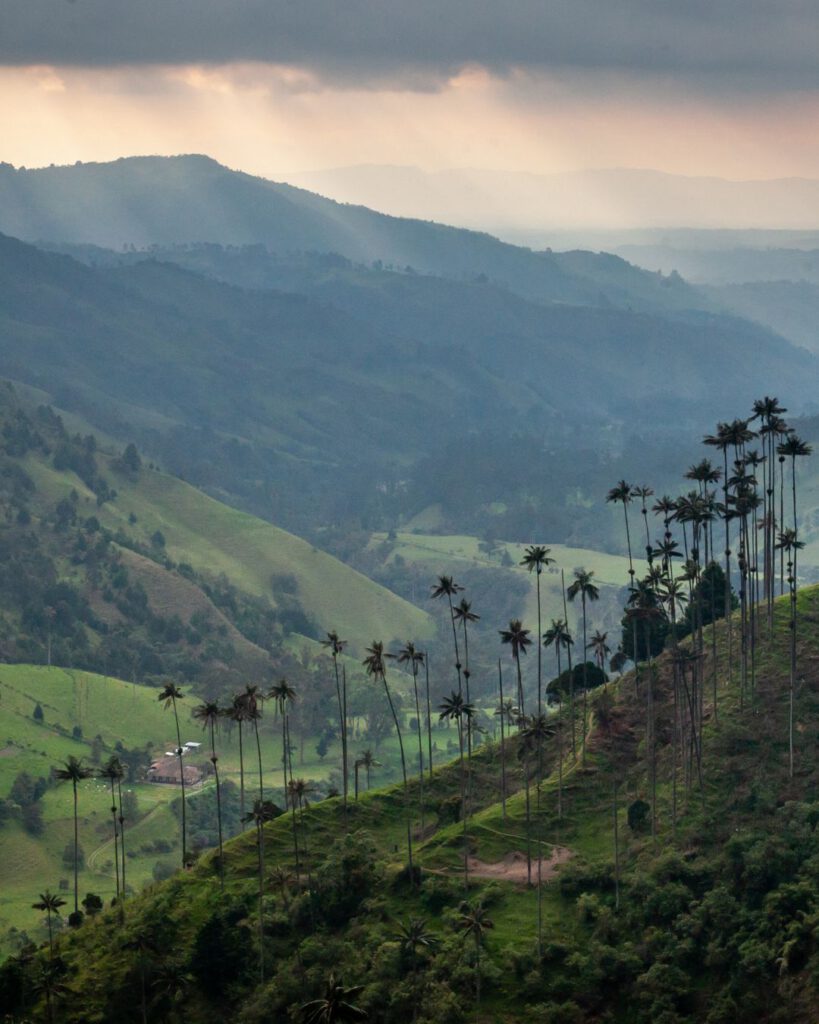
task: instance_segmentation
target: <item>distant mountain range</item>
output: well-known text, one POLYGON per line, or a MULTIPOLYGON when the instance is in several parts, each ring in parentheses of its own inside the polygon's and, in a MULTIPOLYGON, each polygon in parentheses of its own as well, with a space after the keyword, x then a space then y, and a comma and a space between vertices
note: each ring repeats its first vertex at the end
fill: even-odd
POLYGON ((647 169, 605 169, 541 175, 529 173, 475 169, 456 169, 429 173, 413 166, 363 165, 290 175, 291 182, 344 202, 363 203, 393 215, 428 218, 488 230, 505 237, 556 230, 631 230, 637 228, 746 228, 794 229, 819 228, 819 181, 811 179, 735 180, 669 174, 647 169))
MULTIPOLYGON (((472 533, 491 529, 496 517, 520 506, 546 509, 555 535, 588 542, 583 525, 589 506, 573 482, 580 461, 611 468, 624 451, 639 459, 628 433, 650 438, 653 459, 667 440, 743 412, 760 393, 780 393, 793 411, 815 409, 816 358, 766 328, 718 311, 721 300, 673 276, 648 272, 608 254, 533 252, 476 232, 387 216, 229 170, 205 157, 127 159, 108 164, 26 171, 0 167, 0 226, 40 245, 0 236, 0 374, 33 388, 115 438, 136 441, 163 464, 212 493, 300 532, 323 523, 356 521, 386 525, 449 496, 447 528, 459 533, 468 506, 472 533), (527 450, 538 463, 534 479, 522 468, 514 486, 499 480, 504 450, 527 450)), ((512 540, 528 528, 518 518, 504 527, 512 540)))

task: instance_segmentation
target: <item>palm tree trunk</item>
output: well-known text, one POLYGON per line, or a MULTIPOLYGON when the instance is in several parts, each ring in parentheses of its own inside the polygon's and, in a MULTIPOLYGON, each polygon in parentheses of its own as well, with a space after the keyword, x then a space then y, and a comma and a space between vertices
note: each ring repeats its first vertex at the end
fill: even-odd
POLYGON ((505 755, 504 722, 505 712, 503 692, 502 667, 500 659, 498 659, 498 665, 500 704, 499 703, 500 715, 500 726, 501 734, 500 745, 501 767, 501 789, 502 821, 506 823, 506 770, 505 755))
MULTIPOLYGON (((411 885, 415 883, 412 850, 411 820, 409 802, 408 782, 404 746, 399 721, 383 670, 381 675, 390 708, 398 737, 402 768, 406 824, 408 857, 411 885)), ((459 684, 460 682, 460 667, 459 669, 459 684)))
POLYGON ((537 705, 539 717, 542 713, 542 646, 541 597, 541 572, 539 568, 536 571, 537 607, 537 649, 538 653, 537 666, 537 671, 538 701, 537 705))
POLYGON ((469 883, 468 870, 468 850, 466 804, 466 787, 464 769, 464 750, 463 725, 462 720, 459 716, 457 723, 458 729, 460 762, 461 802, 462 832, 463 854, 464 884, 465 893, 468 894, 469 883))
POLYGON ((124 901, 126 895, 126 862, 125 839, 124 818, 122 796, 121 779, 117 778, 117 787, 119 807, 120 847, 122 866, 122 879, 121 896, 124 901))
POLYGON ((186 841, 187 837, 186 822, 186 801, 184 771, 181 737, 176 701, 175 696, 173 699, 173 708, 178 742, 177 753, 180 769, 182 824, 182 864, 183 870, 187 865, 187 850, 186 841))
POLYGON ((264 982, 265 967, 264 946, 264 906, 263 902, 264 896, 264 823, 261 817, 257 824, 258 857, 259 877, 259 956, 260 982, 264 982))
POLYGON ((114 839, 115 867, 115 886, 117 902, 119 903, 120 893, 119 849, 117 822, 117 812, 115 792, 115 780, 112 774, 110 781, 111 796, 114 839))
POLYGON ((462 677, 461 666, 457 636, 457 632, 452 603, 451 594, 447 593, 453 637, 455 656, 456 660, 455 665, 457 673, 458 687, 458 694, 462 695, 462 677))
POLYGON ((258 725, 258 719, 254 717, 253 721, 257 753, 259 780, 259 798, 260 802, 264 803, 263 775, 262 758, 258 725))
POLYGON ((49 939, 50 955, 50 959, 54 960, 53 934, 52 917, 50 907, 46 906, 47 918, 47 923, 49 939))
POLYGON ((423 750, 422 725, 421 720, 417 673, 417 665, 413 659, 412 666, 414 695, 416 711, 416 728, 418 743, 419 789, 419 796, 422 837, 425 829, 425 813, 423 783, 424 779, 423 750))
MULTIPOLYGON (((240 815, 243 822, 245 818, 245 792, 244 771, 243 748, 243 724, 240 719, 238 723, 239 735, 240 780, 240 815)), ((286 785, 285 787, 285 799, 286 797, 286 785)), ((242 827, 244 830, 244 823, 242 827)))
POLYGON ((613 815, 614 837, 614 854, 615 876, 615 911, 619 910, 620 900, 620 871, 619 848, 618 819, 617 781, 615 777, 613 781, 613 815))
POLYGON ((218 770, 217 757, 215 749, 215 727, 214 722, 212 719, 210 724, 212 755, 211 759, 214 770, 216 788, 217 808, 218 841, 219 843, 219 862, 220 884, 221 888, 224 889, 224 866, 223 833, 220 780, 218 770))
MULTIPOLYGON (((531 821, 530 798, 530 787, 528 757, 526 753, 526 747, 524 743, 523 749, 524 753, 523 762, 525 789, 526 842, 527 848, 527 884, 531 887, 531 869, 532 865, 531 846, 531 821)), ((522 680, 519 651, 516 649, 515 656, 519 693, 522 694, 522 680)))
POLYGON ((355 800, 357 803, 359 796, 359 775, 360 763, 356 760, 354 767, 354 786, 355 800))
POLYGON ((583 716, 581 740, 581 762, 585 767, 586 745, 587 717, 587 666, 588 662, 586 653, 587 641, 587 627, 586 598, 585 591, 581 592, 582 605, 583 627, 583 716))
POLYGON ((74 912, 78 914, 78 850, 79 846, 78 839, 78 804, 77 781, 73 778, 73 801, 74 823, 74 912))
POLYGON ((433 756, 432 733, 431 703, 429 669, 429 656, 427 651, 424 659, 425 667, 425 682, 427 713, 428 760, 428 768, 430 781, 432 780, 433 774, 433 756))
POLYGON ((347 819, 347 807, 348 783, 347 760, 346 725, 344 706, 344 701, 342 697, 341 686, 338 667, 337 655, 334 652, 333 657, 335 680, 339 714, 340 734, 340 738, 342 750, 342 773, 343 777, 342 794, 345 822, 347 819))
MULTIPOLYGON (((567 653, 569 677, 569 693, 571 738, 572 754, 575 762, 577 758, 574 689, 571 645, 567 645, 567 653)), ((568 632, 568 621, 566 592, 564 571, 561 568, 561 583, 563 600, 564 620, 568 632)), ((635 660, 636 658, 636 639, 635 641, 635 660)), ((630 565, 631 563, 631 558, 629 554, 630 565)))

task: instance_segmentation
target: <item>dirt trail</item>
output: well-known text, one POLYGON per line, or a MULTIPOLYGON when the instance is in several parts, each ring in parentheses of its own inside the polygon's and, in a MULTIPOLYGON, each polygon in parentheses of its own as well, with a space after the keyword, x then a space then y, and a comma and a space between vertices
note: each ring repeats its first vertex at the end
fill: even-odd
MULTIPOLYGON (((470 874, 476 877, 493 878, 526 883, 528 878, 526 853, 518 851, 511 851, 500 862, 488 863, 469 857, 468 866, 470 874)), ((550 857, 541 859, 541 878, 546 883, 556 877, 558 868, 572 857, 572 852, 569 848, 554 846, 550 857)), ((537 878, 537 862, 535 858, 532 862, 532 880, 537 878)))

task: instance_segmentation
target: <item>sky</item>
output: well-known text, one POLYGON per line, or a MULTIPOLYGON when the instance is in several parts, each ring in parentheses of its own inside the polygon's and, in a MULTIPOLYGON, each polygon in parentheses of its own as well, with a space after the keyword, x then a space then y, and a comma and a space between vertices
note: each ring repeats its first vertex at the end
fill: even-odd
POLYGON ((360 164, 412 165, 431 172, 463 167, 548 174, 588 168, 650 168, 677 174, 749 179, 796 176, 819 178, 819 4, 812 0, 468 0, 1 0, 0 16, 0 160, 29 167, 141 154, 207 153, 227 165, 281 180, 299 173, 360 164))

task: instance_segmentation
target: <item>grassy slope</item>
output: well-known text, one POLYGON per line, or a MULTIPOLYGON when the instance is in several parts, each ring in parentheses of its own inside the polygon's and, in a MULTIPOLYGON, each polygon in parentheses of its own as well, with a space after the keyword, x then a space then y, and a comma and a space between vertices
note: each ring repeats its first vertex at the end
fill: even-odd
POLYGON ((298 582, 298 595, 306 613, 321 631, 335 629, 358 647, 373 634, 386 640, 401 636, 429 637, 433 631, 432 621, 425 613, 305 541, 270 524, 213 500, 184 482, 159 472, 143 469, 135 481, 109 470, 106 474, 118 491, 117 500, 97 510, 91 494, 73 474, 58 472, 38 459, 28 458, 24 465, 38 487, 52 502, 66 496, 73 486, 104 525, 114 530, 120 526, 148 543, 157 529, 166 537, 168 554, 176 561, 187 561, 197 570, 225 574, 237 587, 275 600, 275 587, 270 588, 273 575, 294 575, 298 582), (138 518, 134 526, 127 522, 131 513, 138 518))
MULTIPOLYGON (((691 857, 762 821, 763 808, 752 797, 763 785, 778 804, 812 795, 818 783, 817 740, 819 669, 819 588, 810 588, 800 595, 799 659, 803 683, 797 701, 797 776, 792 782, 787 778, 787 610, 781 602, 777 605, 775 639, 762 645, 758 664, 756 703, 766 714, 741 709, 736 676, 729 685, 724 678, 726 639, 724 626, 718 627, 719 725, 708 698, 705 710, 705 788, 701 799, 693 788, 689 800, 680 795, 677 845, 691 857)), ((615 706, 603 723, 590 716, 586 764, 564 757, 565 812, 561 821, 556 815, 557 762, 551 761, 542 789, 542 813, 537 831, 546 848, 555 842, 570 847, 573 863, 611 870, 613 829, 610 782, 614 765, 620 781, 619 813, 625 901, 631 886, 653 871, 654 860, 673 848, 670 817, 669 749, 662 724, 670 705, 668 660, 660 659, 658 684, 660 729, 657 844, 628 830, 625 809, 633 799, 647 796, 645 763, 642 752, 644 686, 638 690, 631 674, 610 686, 615 706)), ((496 800, 497 748, 488 748, 476 769, 478 800, 483 806, 469 826, 472 850, 488 862, 523 847, 523 795, 519 792, 508 800, 506 821, 496 800)), ((134 905, 135 922, 160 905, 171 910, 180 930, 182 949, 213 907, 212 866, 204 861, 192 874, 174 880, 134 905)), ((495 928, 488 942, 489 955, 531 949, 535 931, 534 896, 511 883, 476 883, 475 889, 490 894, 495 928)), ((395 787, 369 794, 353 812, 351 826, 369 830, 385 860, 398 867, 401 836, 401 792, 395 787)), ((549 940, 591 941, 591 931, 578 915, 573 899, 552 883, 544 894, 544 918, 549 940)), ((426 871, 459 874, 459 824, 437 829, 416 851, 426 871)), ((229 875, 231 892, 253 891, 255 856, 251 835, 231 843, 229 875)), ((327 801, 307 812, 311 847, 324 849, 341 825, 338 801, 327 801)), ((289 822, 280 820, 267 826, 266 846, 269 866, 291 864, 289 822)), ((512 979, 496 986, 486 1005, 505 1016, 516 1016, 523 1003, 512 979)), ((423 912, 423 901, 386 890, 383 896, 392 914, 423 912)), ((457 773, 451 767, 435 772, 435 798, 457 792, 457 773)), ((122 953, 111 952, 99 967, 99 978, 116 979, 124 968, 122 953)), ((81 977, 89 982, 80 953, 97 942, 90 928, 76 937, 81 977)), ((706 680, 710 680, 710 661, 706 660, 706 680)))

